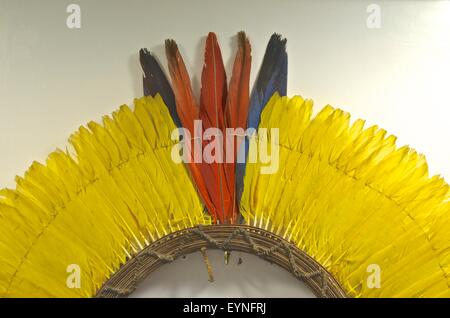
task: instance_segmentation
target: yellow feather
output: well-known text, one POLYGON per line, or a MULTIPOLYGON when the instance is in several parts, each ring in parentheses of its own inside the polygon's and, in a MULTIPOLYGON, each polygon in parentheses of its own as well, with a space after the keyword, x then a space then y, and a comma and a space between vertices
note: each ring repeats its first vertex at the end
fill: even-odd
MULTIPOLYGON (((262 163, 247 163, 241 207, 245 223, 267 229, 291 241, 318 261, 338 279, 349 295, 359 297, 450 297, 450 193, 448 184, 440 177, 429 178, 426 159, 408 147, 396 148, 395 138, 376 126, 364 129, 364 121, 358 119, 350 126, 350 115, 328 105, 311 120, 312 102, 298 96, 291 99, 274 95, 263 110, 260 128, 279 128, 279 170, 273 174, 261 174, 262 163), (381 288, 370 288, 367 282, 369 266, 374 264, 381 268, 381 288)), ((203 213, 204 208, 184 166, 173 162, 170 149, 178 141, 169 139, 175 127, 161 97, 136 99, 134 111, 124 105, 110 117, 104 117, 102 125, 92 122, 69 138, 76 155, 59 150, 50 154, 45 165, 34 162, 23 178, 18 177, 16 190, 0 189, 0 295, 16 297, 92 297, 107 279, 127 260, 153 241, 176 230, 201 224, 211 224, 211 218, 203 213), (66 283, 69 274, 67 269, 73 263, 81 268, 81 288, 69 288, 66 283)), ((265 136, 260 130, 259 139, 273 137, 270 129, 265 136)), ((269 152, 276 150, 269 144, 269 152)))
POLYGON ((49 155, 46 165, 34 163, 23 178, 17 178, 17 188, 13 190, 3 189, 0 194, 0 295, 11 297, 92 297, 106 280, 124 263, 127 258, 166 233, 199 224, 211 224, 211 219, 203 214, 203 206, 184 166, 173 162, 170 155, 172 146, 176 141, 170 139, 171 130, 176 129, 161 97, 135 99, 135 110, 123 106, 110 117, 104 117, 102 125, 92 122, 70 137, 70 141, 76 152, 74 157, 59 150, 49 155), (81 270, 81 288, 70 288, 65 284, 69 274, 66 270, 70 264, 77 264, 81 270))
POLYGON ((257 224, 278 233, 293 242, 333 273, 350 295, 358 297, 450 297, 450 196, 449 185, 440 177, 429 178, 425 158, 408 147, 395 148, 395 137, 386 135, 386 131, 374 126, 364 130, 364 121, 358 120, 350 125, 350 116, 343 111, 327 106, 314 118, 310 119, 312 103, 299 97, 290 98, 276 95, 271 98, 262 114, 260 128, 279 128, 280 149, 279 170, 274 174, 260 174, 261 163, 247 163, 241 207, 241 212, 247 224, 257 224), (373 263, 381 268, 381 288, 372 288, 367 284, 368 268, 373 263))

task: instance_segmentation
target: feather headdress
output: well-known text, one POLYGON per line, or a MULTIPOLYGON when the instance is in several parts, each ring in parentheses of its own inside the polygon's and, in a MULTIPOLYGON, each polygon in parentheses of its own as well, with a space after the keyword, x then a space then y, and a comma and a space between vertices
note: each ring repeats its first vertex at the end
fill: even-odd
POLYGON ((175 42, 168 39, 166 48, 171 83, 154 57, 147 49, 140 52, 145 97, 135 100, 134 109, 124 105, 100 124, 90 122, 69 138, 76 155, 60 150, 50 153, 46 164, 34 163, 23 178, 17 177, 17 188, 0 191, 0 295, 8 297, 94 297, 104 283, 125 263, 135 258, 145 247, 175 231, 196 226, 241 222, 283 237, 314 258, 336 278, 350 297, 450 297, 450 186, 439 176, 429 178, 425 158, 408 147, 396 148, 395 138, 376 126, 364 128, 364 121, 357 120, 350 124, 350 115, 327 105, 312 119, 312 101, 299 96, 286 98, 287 72, 286 40, 275 34, 271 37, 251 97, 249 91, 251 52, 249 41, 244 33, 238 33, 238 46, 230 81, 228 85, 217 37, 211 32, 206 41, 200 100, 195 99, 185 65, 175 42), (214 142, 215 158, 230 156, 233 160, 175 162, 172 155, 175 146, 185 144, 184 158, 196 159, 196 150, 207 151, 212 145, 196 138, 198 128, 203 136, 210 129, 210 141, 214 142), (266 152, 274 154, 277 168, 270 173, 261 173, 267 162, 250 160, 260 143, 276 137, 276 142, 264 144, 266 152), (238 146, 229 151, 226 144, 230 141, 218 133, 229 128, 256 129, 243 140, 235 130, 231 137, 238 146), (70 264, 78 266, 83 276, 80 288, 68 288, 67 269, 70 264), (374 265, 382 270, 381 286, 373 288, 367 284, 367 269, 374 265), (196 127, 196 120, 201 120, 202 126, 196 127), (241 155, 243 163, 236 163, 241 155))

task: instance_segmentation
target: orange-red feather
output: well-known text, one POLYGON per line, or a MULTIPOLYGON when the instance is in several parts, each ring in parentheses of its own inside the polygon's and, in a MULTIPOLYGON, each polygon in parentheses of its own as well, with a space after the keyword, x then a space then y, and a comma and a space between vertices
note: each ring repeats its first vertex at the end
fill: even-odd
MULTIPOLYGON (((194 120, 198 119, 199 109, 197 105, 191 88, 190 79, 182 58, 179 52, 176 42, 172 40, 166 40, 166 54, 168 61, 169 72, 172 80, 172 87, 174 92, 177 112, 182 124, 182 126, 190 132, 191 138, 194 136, 194 120)), ((199 165, 195 163, 193 154, 194 150, 191 140, 184 140, 187 151, 191 157, 188 166, 193 180, 196 185, 200 195, 208 209, 212 209, 214 207, 210 198, 209 191, 206 186, 199 165)))
POLYGON ((212 141, 204 140, 204 146, 211 142, 215 142, 216 146, 215 150, 222 152, 215 158, 220 162, 205 163, 201 163, 201 170, 204 176, 205 184, 210 193, 211 198, 213 202, 215 210, 209 212, 222 223, 230 223, 232 218, 234 201, 233 196, 234 188, 234 179, 229 173, 230 169, 226 169, 232 164, 225 163, 226 158, 225 147, 225 137, 226 130, 224 113, 226 104, 227 92, 227 81, 221 53, 216 37, 214 33, 209 33, 206 40, 205 51, 205 60, 201 80, 202 86, 200 100, 200 116, 205 130, 209 128, 217 128, 219 136, 213 137, 212 141))
POLYGON ((216 37, 214 33, 209 33, 205 45, 205 57, 201 80, 200 115, 200 117, 203 121, 204 128, 216 127, 222 130, 225 128, 224 117, 224 111, 227 94, 227 85, 226 76, 221 53, 216 37))
POLYGON ((212 137, 210 141, 203 138, 202 153, 210 154, 205 148, 216 142, 215 150, 220 153, 214 153, 218 161, 207 163, 202 155, 202 162, 194 163, 194 146, 189 142, 187 149, 192 159, 189 165, 189 169, 207 208, 216 221, 223 223, 233 223, 237 221, 238 210, 236 201, 235 176, 236 143, 228 156, 231 156, 233 162, 227 162, 226 144, 227 140, 226 128, 246 128, 247 117, 249 102, 249 84, 251 57, 249 41, 242 31, 238 35, 239 42, 230 83, 230 91, 227 93, 227 82, 225 70, 219 45, 215 33, 209 33, 205 44, 205 59, 201 81, 200 107, 197 106, 192 90, 188 74, 176 44, 173 40, 166 41, 166 51, 178 115, 184 128, 188 130, 194 138, 194 120, 201 119, 203 128, 202 134, 209 128, 217 128, 220 137, 212 137))
POLYGON ((233 67, 233 72, 231 77, 228 95, 226 111, 225 113, 226 119, 227 127, 246 129, 249 103, 249 86, 251 63, 251 49, 249 41, 244 32, 238 32, 238 48, 233 67))
POLYGON ((184 127, 188 129, 192 132, 194 123, 194 120, 198 118, 199 109, 195 100, 190 82, 190 78, 175 41, 173 40, 166 40, 166 54, 168 61, 169 72, 172 80, 172 86, 175 96, 177 113, 184 127))
MULTIPOLYGON (((249 87, 251 64, 251 49, 249 41, 244 32, 238 32, 238 47, 233 67, 233 70, 230 82, 225 112, 225 122, 227 127, 236 129, 241 127, 244 131, 247 126, 247 119, 249 103, 249 87)), ((235 165, 237 158, 237 152, 243 139, 243 136, 233 137, 234 152, 233 154, 234 162, 231 164, 227 164, 227 174, 230 178, 230 182, 233 186, 233 195, 234 207, 232 220, 235 221, 239 210, 236 194, 235 179, 235 165)))

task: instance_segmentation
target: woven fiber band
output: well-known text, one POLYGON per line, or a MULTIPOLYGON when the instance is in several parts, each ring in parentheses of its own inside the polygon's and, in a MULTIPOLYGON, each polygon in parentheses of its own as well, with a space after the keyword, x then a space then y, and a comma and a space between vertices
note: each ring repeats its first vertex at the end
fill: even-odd
POLYGON ((129 260, 109 279, 97 293, 97 297, 125 297, 131 294, 142 280, 165 263, 174 261, 177 257, 198 251, 204 248, 220 249, 226 251, 240 251, 254 254, 266 260, 276 264, 289 271, 298 279, 304 282, 318 297, 340 298, 347 297, 342 288, 329 272, 305 253, 292 244, 277 235, 258 228, 244 225, 214 225, 212 226, 202 226, 186 229, 172 233, 154 242, 140 252, 136 256, 129 260))

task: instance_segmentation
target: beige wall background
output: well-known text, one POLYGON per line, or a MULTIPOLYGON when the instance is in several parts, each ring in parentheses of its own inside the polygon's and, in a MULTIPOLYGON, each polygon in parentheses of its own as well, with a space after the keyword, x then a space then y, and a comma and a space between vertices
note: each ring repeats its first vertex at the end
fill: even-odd
MULTIPOLYGON (((450 40, 450 1, 312 1, 276 0, 181 1, 42 0, 36 1, 0 0, 0 186, 14 186, 14 176, 23 174, 33 160, 43 161, 48 153, 58 147, 64 148, 68 136, 82 124, 110 113, 120 105, 142 95, 141 74, 137 52, 142 47, 151 48, 164 63, 163 41, 167 38, 176 38, 196 86, 201 72, 204 37, 209 31, 215 31, 219 38, 227 68, 231 69, 236 33, 244 29, 251 39, 253 50, 253 80, 259 67, 269 36, 276 31, 288 38, 289 70, 288 95, 300 94, 315 100, 316 110, 327 104, 349 111, 354 118, 365 118, 369 124, 377 124, 399 137, 399 145, 409 144, 428 157, 431 174, 440 173, 450 181, 450 40), (81 7, 81 29, 68 29, 66 8, 73 2, 81 7), (374 29, 367 26, 369 4, 379 5, 382 25, 374 29)), ((232 269, 236 274, 224 276, 222 283, 231 286, 228 290, 219 281, 200 289, 196 282, 206 280, 206 276, 197 278, 195 261, 179 263, 172 273, 169 269, 155 273, 154 282, 173 281, 174 273, 183 270, 192 271, 192 288, 181 289, 177 296, 249 295, 309 295, 307 291, 289 276, 279 276, 274 268, 261 265, 259 261, 248 257, 250 266, 232 269), (240 280, 238 272, 253 278, 249 280, 240 280)), ((152 283, 142 295, 161 295, 165 285, 152 283)), ((219 264, 222 256, 217 255, 219 264)))

